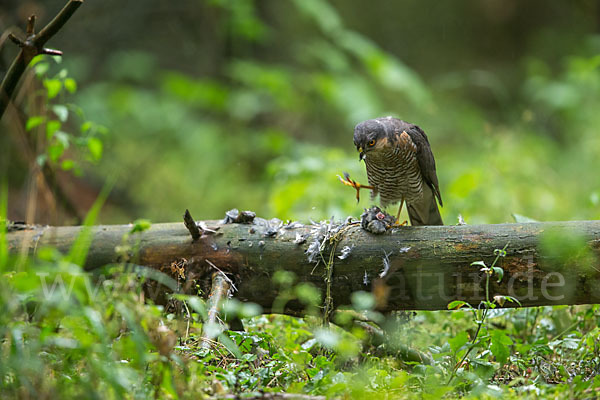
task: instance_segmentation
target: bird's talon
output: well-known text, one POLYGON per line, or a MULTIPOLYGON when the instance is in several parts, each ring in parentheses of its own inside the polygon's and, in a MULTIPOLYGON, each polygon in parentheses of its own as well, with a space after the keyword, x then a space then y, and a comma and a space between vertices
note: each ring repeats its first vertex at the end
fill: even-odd
POLYGON ((360 184, 356 183, 356 182, 348 178, 349 179, 342 178, 342 177, 338 175, 339 180, 345 185, 350 186, 356 189, 358 189, 360 188, 360 184))
POLYGON ((346 172, 344 178, 338 175, 339 180, 345 185, 352 187, 357 191, 356 196, 357 202, 361 201, 360 200, 360 193, 361 185, 355 181, 349 178, 349 176, 346 172))
POLYGON ((360 199, 360 189, 367 189, 372 190, 376 189, 373 186, 365 185, 359 183, 351 179, 348 173, 344 171, 344 177, 342 178, 341 176, 337 175, 339 179, 343 184, 354 188, 357 192, 356 197, 358 203, 360 199))

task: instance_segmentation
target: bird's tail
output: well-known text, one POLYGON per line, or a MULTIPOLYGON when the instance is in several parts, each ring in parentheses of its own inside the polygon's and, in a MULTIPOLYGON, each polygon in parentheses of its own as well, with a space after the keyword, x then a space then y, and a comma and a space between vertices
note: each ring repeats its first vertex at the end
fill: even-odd
POLYGON ((408 213, 410 220, 412 226, 435 225, 443 225, 443 223, 435 196, 432 189, 428 184, 423 184, 423 197, 419 200, 407 205, 408 213))

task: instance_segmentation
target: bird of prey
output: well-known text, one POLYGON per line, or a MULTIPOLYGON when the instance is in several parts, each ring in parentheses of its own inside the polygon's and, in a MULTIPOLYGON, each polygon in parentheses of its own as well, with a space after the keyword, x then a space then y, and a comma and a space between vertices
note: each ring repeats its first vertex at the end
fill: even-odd
POLYGON ((344 184, 354 187, 357 191, 357 199, 361 188, 371 189, 371 199, 379 194, 382 207, 400 202, 397 218, 398 221, 404 202, 406 202, 411 225, 443 225, 437 203, 443 207, 437 176, 434 157, 425 132, 418 126, 393 117, 385 117, 365 121, 358 124, 354 131, 354 143, 359 153, 359 159, 365 161, 369 186, 352 181, 346 174, 346 179, 340 178, 344 184))

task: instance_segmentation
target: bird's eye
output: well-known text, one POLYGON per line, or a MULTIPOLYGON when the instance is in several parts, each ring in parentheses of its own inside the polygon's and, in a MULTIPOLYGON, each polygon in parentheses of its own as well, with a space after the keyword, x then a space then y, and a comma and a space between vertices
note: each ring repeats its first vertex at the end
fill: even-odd
POLYGON ((374 146, 376 141, 374 140, 372 140, 368 142, 368 146, 374 146))

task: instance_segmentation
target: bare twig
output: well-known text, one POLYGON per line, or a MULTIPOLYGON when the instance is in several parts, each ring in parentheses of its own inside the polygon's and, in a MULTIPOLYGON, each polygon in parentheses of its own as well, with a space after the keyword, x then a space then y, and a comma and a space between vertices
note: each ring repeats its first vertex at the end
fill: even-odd
MULTIPOLYGON (((208 301, 208 315, 207 320, 204 326, 203 339, 211 339, 215 335, 210 332, 218 323, 218 309, 223 299, 227 298, 230 289, 230 285, 226 276, 222 273, 217 272, 212 275, 212 286, 208 301)), ((211 348, 211 343, 207 340, 203 340, 202 347, 205 348, 211 348)))
POLYGON ((35 27, 36 17, 35 15, 31 15, 28 19, 28 25, 27 23, 26 33, 28 37, 32 35, 34 35, 34 31, 35 27))
POLYGON ((35 40, 38 45, 42 46, 61 29, 83 2, 83 0, 70 0, 61 11, 57 14, 55 18, 42 29, 36 36, 35 40))
POLYGON ((24 43, 19 39, 11 33, 8 34, 8 39, 9 39, 18 46, 21 47, 23 47, 24 43))
POLYGON ((184 219, 184 223, 186 227, 190 233, 194 241, 200 238, 201 236, 201 232, 198 226, 193 218, 190 213, 188 209, 186 209, 183 217, 184 219))
POLYGON ((45 43, 58 32, 83 2, 83 0, 70 0, 65 6, 50 23, 49 23, 37 34, 35 34, 35 23, 36 19, 35 14, 29 17, 26 30, 26 39, 22 40, 11 34, 9 36, 10 40, 17 44, 21 49, 19 53, 11 65, 0 85, 0 118, 1 118, 14 93, 17 85, 27 66, 34 57, 40 54, 58 55, 62 55, 62 51, 44 48, 45 43))
POLYGON ((191 318, 191 314, 187 305, 186 301, 183 301, 183 304, 186 310, 187 318, 187 323, 185 339, 187 340, 189 337, 190 324, 191 318))
POLYGON ((220 269, 213 263, 209 260, 205 260, 208 264, 218 271, 223 277, 231 286, 231 288, 235 291, 237 291, 237 289, 234 284, 232 280, 220 269))

